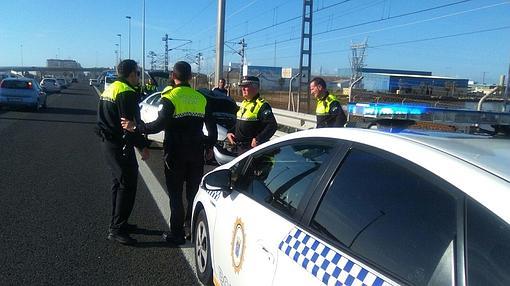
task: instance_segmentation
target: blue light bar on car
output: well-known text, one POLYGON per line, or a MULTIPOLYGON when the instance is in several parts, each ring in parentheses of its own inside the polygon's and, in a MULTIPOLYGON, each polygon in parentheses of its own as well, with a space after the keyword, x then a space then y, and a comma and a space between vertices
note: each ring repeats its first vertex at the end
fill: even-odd
POLYGON ((352 103, 348 105, 348 111, 353 115, 365 117, 379 118, 383 117, 387 119, 411 119, 407 117, 413 117, 421 115, 425 113, 428 108, 424 106, 414 105, 390 104, 370 104, 356 103, 352 103))
POLYGON ((348 111, 351 115, 375 119, 375 120, 382 119, 409 120, 425 122, 430 122, 455 125, 459 124, 474 125, 472 124, 505 125, 510 125, 510 112, 503 112, 481 111, 457 109, 434 108, 430 107, 417 105, 366 103, 349 103, 348 107, 348 111))

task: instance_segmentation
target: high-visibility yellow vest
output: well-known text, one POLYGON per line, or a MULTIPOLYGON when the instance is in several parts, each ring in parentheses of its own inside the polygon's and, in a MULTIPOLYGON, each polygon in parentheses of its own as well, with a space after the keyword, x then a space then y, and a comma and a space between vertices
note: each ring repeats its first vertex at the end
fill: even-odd
POLYGON ((205 97, 200 93, 190 87, 184 86, 179 86, 166 91, 167 92, 162 92, 162 98, 165 98, 171 101, 175 108, 174 114, 171 116, 174 118, 179 118, 191 116, 204 118, 207 101, 205 97))
POLYGON ((329 114, 331 102, 338 101, 336 97, 332 94, 328 94, 328 96, 321 100, 320 98, 317 102, 316 111, 316 115, 325 115, 329 114))
POLYGON ((163 94, 164 93, 168 92, 173 89, 173 86, 169 85, 167 86, 163 89, 161 93, 163 94))
POLYGON ((115 81, 105 89, 105 91, 101 94, 100 99, 100 100, 104 100, 112 102, 115 102, 117 98, 117 95, 123 92, 130 91, 135 92, 135 90, 127 84, 123 82, 119 81, 115 81))
POLYGON ((260 110, 262 106, 266 101, 265 100, 261 98, 257 98, 255 101, 251 101, 243 100, 239 109, 237 113, 237 118, 238 120, 247 121, 257 121, 258 119, 258 113, 260 110))
POLYGON ((152 92, 156 90, 156 86, 152 84, 147 83, 145 86, 145 89, 150 92, 152 92))

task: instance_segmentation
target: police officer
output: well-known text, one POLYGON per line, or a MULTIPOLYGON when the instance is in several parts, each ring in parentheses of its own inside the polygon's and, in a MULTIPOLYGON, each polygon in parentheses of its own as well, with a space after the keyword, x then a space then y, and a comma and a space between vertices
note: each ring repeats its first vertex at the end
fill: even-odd
POLYGON ((152 79, 148 79, 148 81, 146 85, 145 86, 145 92, 149 95, 157 91, 157 87, 156 86, 153 82, 152 79))
POLYGON ((259 91, 260 85, 259 78, 254 76, 244 76, 240 84, 244 99, 237 113, 237 118, 236 125, 227 132, 227 137, 230 143, 236 145, 239 155, 267 141, 273 136, 277 129, 277 124, 271 108, 268 102, 260 97, 259 91))
POLYGON ((213 146, 217 139, 217 127, 205 97, 190 87, 189 82, 192 76, 191 67, 187 62, 180 61, 174 65, 172 76, 176 86, 162 93, 161 104, 157 119, 149 124, 141 122, 136 125, 130 120, 122 120, 123 127, 129 131, 137 131, 146 134, 156 133, 165 130, 164 149, 166 185, 170 200, 171 215, 170 220, 170 232, 166 232, 162 237, 168 242, 176 245, 185 244, 185 235, 184 224, 189 225, 191 220, 192 203, 197 192, 204 168, 204 150, 213 146), (184 182, 186 182, 187 210, 185 215, 182 195, 184 182), (206 138, 202 132, 204 121, 209 135, 206 138))
POLYGON ((125 60, 120 62, 117 68, 118 78, 101 94, 98 109, 98 120, 96 132, 102 139, 102 149, 108 166, 111 172, 113 181, 112 190, 112 216, 108 234, 108 239, 124 244, 135 244, 136 240, 129 236, 129 231, 136 229, 136 225, 129 224, 128 220, 133 207, 136 193, 138 173, 138 165, 136 160, 134 146, 142 150, 142 160, 148 159, 148 143, 142 135, 138 133, 126 134, 121 125, 121 117, 133 120, 140 117, 137 102, 138 95, 133 88, 138 85, 138 67, 136 62, 132 60, 125 60))
POLYGON ((329 93, 326 87, 326 83, 323 78, 317 77, 310 82, 310 92, 317 100, 316 112, 317 122, 317 128, 332 127, 343 127, 345 124, 347 119, 339 101, 333 94, 329 93))

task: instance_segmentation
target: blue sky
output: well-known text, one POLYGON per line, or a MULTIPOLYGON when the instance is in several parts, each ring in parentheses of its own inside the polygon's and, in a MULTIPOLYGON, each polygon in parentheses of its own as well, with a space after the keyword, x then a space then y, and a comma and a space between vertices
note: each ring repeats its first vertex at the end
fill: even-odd
MULTIPOLYGON (((368 67, 421 70, 432 71, 434 75, 463 77, 481 81, 484 73, 487 82, 496 82, 500 74, 507 74, 510 61, 510 1, 498 0, 429 0, 425 1, 407 0, 314 0, 314 34, 312 68, 315 73, 331 74, 349 67, 350 44, 368 40, 366 63, 368 67)), ((131 57, 140 62, 141 56, 141 38, 142 0, 75 0, 71 1, 51 0, 17 0, 3 2, 0 11, 0 66, 21 65, 22 54, 24 65, 44 66, 47 58, 75 59, 85 67, 100 66, 112 66, 115 61, 115 44, 119 42, 118 33, 122 34, 122 54, 124 58, 128 56, 128 21, 124 16, 131 15, 131 57)), ((298 67, 301 24, 301 19, 288 20, 302 15, 302 0, 226 0, 226 44, 235 49, 239 47, 236 43, 245 35, 247 60, 250 64, 290 67, 298 67), (263 28, 268 28, 258 33, 251 33, 263 28)), ((199 51, 203 53, 202 70, 208 72, 213 71, 216 28, 217 0, 196 0, 180 1, 146 0, 146 50, 163 54, 162 38, 166 32, 173 39, 190 39, 192 43, 181 47, 187 50, 174 50, 170 52, 170 63, 180 60, 192 60, 199 51)), ((240 57, 230 47, 225 47, 225 62, 239 62, 240 57)), ((184 42, 170 41, 169 47, 173 48, 184 42)))

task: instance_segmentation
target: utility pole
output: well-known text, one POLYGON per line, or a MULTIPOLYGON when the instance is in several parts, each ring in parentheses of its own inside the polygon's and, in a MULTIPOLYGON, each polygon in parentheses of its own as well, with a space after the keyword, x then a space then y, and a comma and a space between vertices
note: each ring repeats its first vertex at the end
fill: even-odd
POLYGON ((119 62, 122 61, 122 45, 121 47, 122 40, 122 36, 121 34, 117 34, 117 35, 119 38, 119 62))
POLYGON ((297 112, 299 112, 300 108, 301 93, 305 93, 307 96, 307 112, 310 113, 310 100, 309 85, 311 73, 312 47, 312 30, 313 4, 313 0, 304 0, 303 3, 302 31, 301 38, 301 42, 300 61, 299 72, 300 76, 298 82, 298 93, 297 112))
POLYGON ((354 84, 352 88, 356 88, 359 87, 359 81, 358 79, 362 77, 362 69, 364 66, 365 53, 367 46, 367 39, 365 39, 365 42, 358 44, 351 44, 351 46, 352 54, 350 58, 351 68, 351 77, 350 84, 354 84))
POLYGON ((197 65, 197 73, 195 77, 195 84, 194 88, 198 88, 197 87, 199 83, 200 78, 201 66, 202 53, 198 53, 196 57, 195 58, 195 62, 197 65))
POLYGON ((239 54, 241 58, 239 72, 239 81, 237 82, 241 82, 241 80, 243 72, 244 67, 246 63, 245 59, 245 50, 247 46, 247 45, 244 38, 241 38, 243 39, 239 42, 237 43, 240 45, 240 49, 238 53, 239 54))
POLYGON ((127 17, 129 23, 128 38, 128 58, 131 59, 131 16, 126 16, 126 19, 127 17))
POLYGON ((219 80, 223 75, 223 68, 224 46, 224 37, 225 15, 225 6, 226 0, 218 0, 217 23, 217 27, 216 50, 216 60, 215 79, 215 83, 219 82, 219 80))
POLYGON ((151 70, 154 70, 155 69, 155 65, 156 61, 155 59, 157 56, 157 54, 153 51, 149 51, 147 57, 150 58, 150 62, 151 70))
POLYGON ((510 111, 510 110, 507 109, 508 99, 509 101, 510 89, 510 65, 509 63, 509 68, 508 72, 506 85, 504 95, 503 97, 504 99, 502 112, 510 111))
POLYGON ((142 92, 145 84, 145 41, 145 0, 143 0, 143 7, 142 34, 142 65, 141 80, 142 92))
POLYGON ((23 60, 23 44, 20 44, 21 58, 21 67, 25 66, 24 65, 23 60))
MULTIPOLYGON (((117 66, 119 62, 118 51, 118 50, 116 47, 115 52, 116 59, 115 60, 115 65, 113 66, 117 66)), ((115 44, 115 46, 118 47, 118 44, 115 44)))
POLYGON ((169 60, 168 51, 169 53, 168 44, 169 39, 168 34, 165 34, 165 35, 162 39, 163 42, 165 42, 165 46, 164 61, 164 70, 167 71, 168 71, 169 60))

